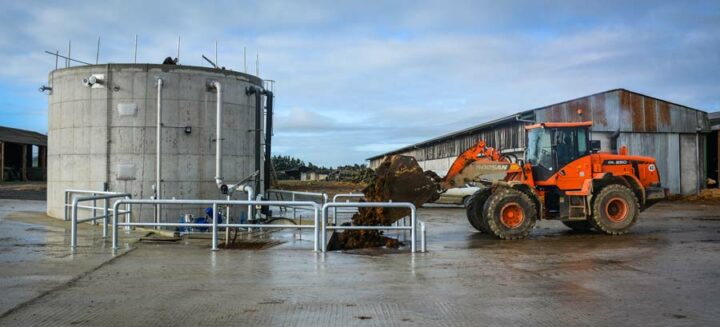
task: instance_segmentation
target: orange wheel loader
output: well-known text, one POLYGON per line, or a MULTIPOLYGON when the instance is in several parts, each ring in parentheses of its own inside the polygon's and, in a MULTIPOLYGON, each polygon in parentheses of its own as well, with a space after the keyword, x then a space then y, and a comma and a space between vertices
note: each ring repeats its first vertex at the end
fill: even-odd
POLYGON ((625 233, 636 223, 639 213, 655 202, 666 197, 667 191, 661 187, 659 174, 653 157, 627 155, 627 148, 622 147, 617 154, 599 152, 600 141, 590 141, 591 121, 570 123, 547 122, 527 126, 527 146, 524 160, 517 160, 501 155, 500 151, 486 146, 483 140, 456 159, 442 182, 443 190, 463 185, 493 171, 502 171, 505 176, 473 194, 466 207, 468 220, 474 228, 502 239, 522 239, 530 233, 538 219, 552 219, 559 220, 571 229, 582 231, 594 230, 608 234, 617 235, 625 233))

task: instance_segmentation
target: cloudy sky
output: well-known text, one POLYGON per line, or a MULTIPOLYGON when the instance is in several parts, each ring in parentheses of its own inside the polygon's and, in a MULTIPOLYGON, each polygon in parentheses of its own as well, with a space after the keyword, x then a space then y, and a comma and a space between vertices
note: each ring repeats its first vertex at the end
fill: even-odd
POLYGON ((277 108, 274 151, 324 165, 360 163, 370 156, 512 113, 610 89, 622 87, 708 111, 720 110, 720 1, 547 1, 262 1, 258 2, 222 1, 30 1, 0 0, 0 125, 47 132, 47 97, 37 91, 55 65, 54 57, 42 53, 46 50, 66 52, 68 40, 72 40, 72 57, 94 62, 97 37, 101 36, 100 62, 132 62, 134 35, 140 35, 138 61, 156 63, 175 53, 178 34, 182 39, 181 64, 207 66, 200 54, 214 55, 215 40, 219 43, 219 64, 235 70, 243 70, 243 47, 252 55, 260 54, 260 76, 276 80, 277 108))

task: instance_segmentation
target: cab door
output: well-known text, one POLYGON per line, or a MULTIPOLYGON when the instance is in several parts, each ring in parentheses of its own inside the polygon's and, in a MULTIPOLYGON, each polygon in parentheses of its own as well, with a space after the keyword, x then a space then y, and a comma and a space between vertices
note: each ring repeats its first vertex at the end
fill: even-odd
POLYGON ((557 166, 558 167, 556 181, 558 187, 562 190, 576 190, 581 188, 585 179, 591 177, 592 167, 589 153, 588 128, 558 128, 554 134, 554 150, 557 166))

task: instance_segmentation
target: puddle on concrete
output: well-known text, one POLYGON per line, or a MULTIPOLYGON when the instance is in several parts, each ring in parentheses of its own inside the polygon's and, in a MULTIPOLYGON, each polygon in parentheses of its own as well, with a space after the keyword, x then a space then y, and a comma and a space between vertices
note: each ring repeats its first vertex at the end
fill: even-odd
POLYGON ((227 245, 223 242, 217 246, 221 249, 238 250, 262 250, 267 249, 278 246, 282 244, 286 243, 286 241, 274 240, 243 240, 241 241, 237 241, 233 243, 227 245))

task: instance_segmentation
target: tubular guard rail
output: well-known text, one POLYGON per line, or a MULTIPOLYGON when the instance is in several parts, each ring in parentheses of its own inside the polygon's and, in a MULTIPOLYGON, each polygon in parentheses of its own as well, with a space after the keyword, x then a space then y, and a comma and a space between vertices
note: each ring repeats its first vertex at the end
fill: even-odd
MULTIPOLYGON (((418 222, 416 212, 416 208, 412 203, 400 202, 362 202, 352 203, 347 202, 343 203, 326 203, 322 208, 321 230, 320 232, 322 247, 322 252, 327 252, 327 230, 409 230, 411 234, 411 252, 416 254, 417 232, 418 222), (328 208, 362 208, 360 207, 379 208, 406 208, 410 209, 411 222, 410 226, 328 226, 327 221, 328 208)), ((426 252, 425 230, 425 223, 419 222, 421 233, 421 252, 426 252)))
MULTIPOLYGON (((117 212, 117 208, 109 209, 109 200, 115 198, 121 198, 130 199, 132 194, 126 193, 98 192, 88 191, 95 193, 104 193, 106 194, 74 198, 70 207, 71 213, 71 239, 70 243, 71 249, 77 248, 77 229, 78 223, 89 221, 93 221, 95 223, 97 219, 103 219, 103 238, 107 238, 108 231, 107 230, 108 226, 109 212, 112 211, 114 216, 127 214, 131 214, 129 210, 117 212), (103 210, 105 215, 95 216, 96 208, 94 204, 92 207, 82 206, 78 205, 82 202, 91 201, 95 204, 96 200, 104 200, 103 210), (92 209, 93 212, 92 217, 83 219, 78 219, 77 214, 79 208, 88 209, 92 209)), ((67 198, 68 191, 66 191, 66 196, 67 198)), ((74 191, 70 191, 76 193, 81 193, 74 191)))
MULTIPOLYGON (((212 251, 218 250, 218 228, 275 228, 314 229, 314 251, 319 252, 318 236, 320 224, 319 217, 320 205, 314 202, 308 201, 286 201, 232 200, 158 200, 144 199, 140 200, 122 199, 115 202, 113 206, 114 210, 118 210, 119 206, 123 204, 127 207, 136 204, 179 205, 187 204, 192 205, 212 205, 213 209, 213 214, 217 212, 218 205, 237 205, 246 206, 250 205, 275 206, 281 206, 311 208, 314 212, 314 223, 312 226, 298 225, 251 224, 218 223, 214 218, 211 227, 212 233, 212 251)), ((112 249, 119 249, 118 242, 119 241, 118 230, 118 226, 145 226, 168 227, 209 227, 208 224, 188 223, 169 223, 147 222, 118 222, 118 217, 114 213, 112 221, 113 228, 112 235, 112 249)))

